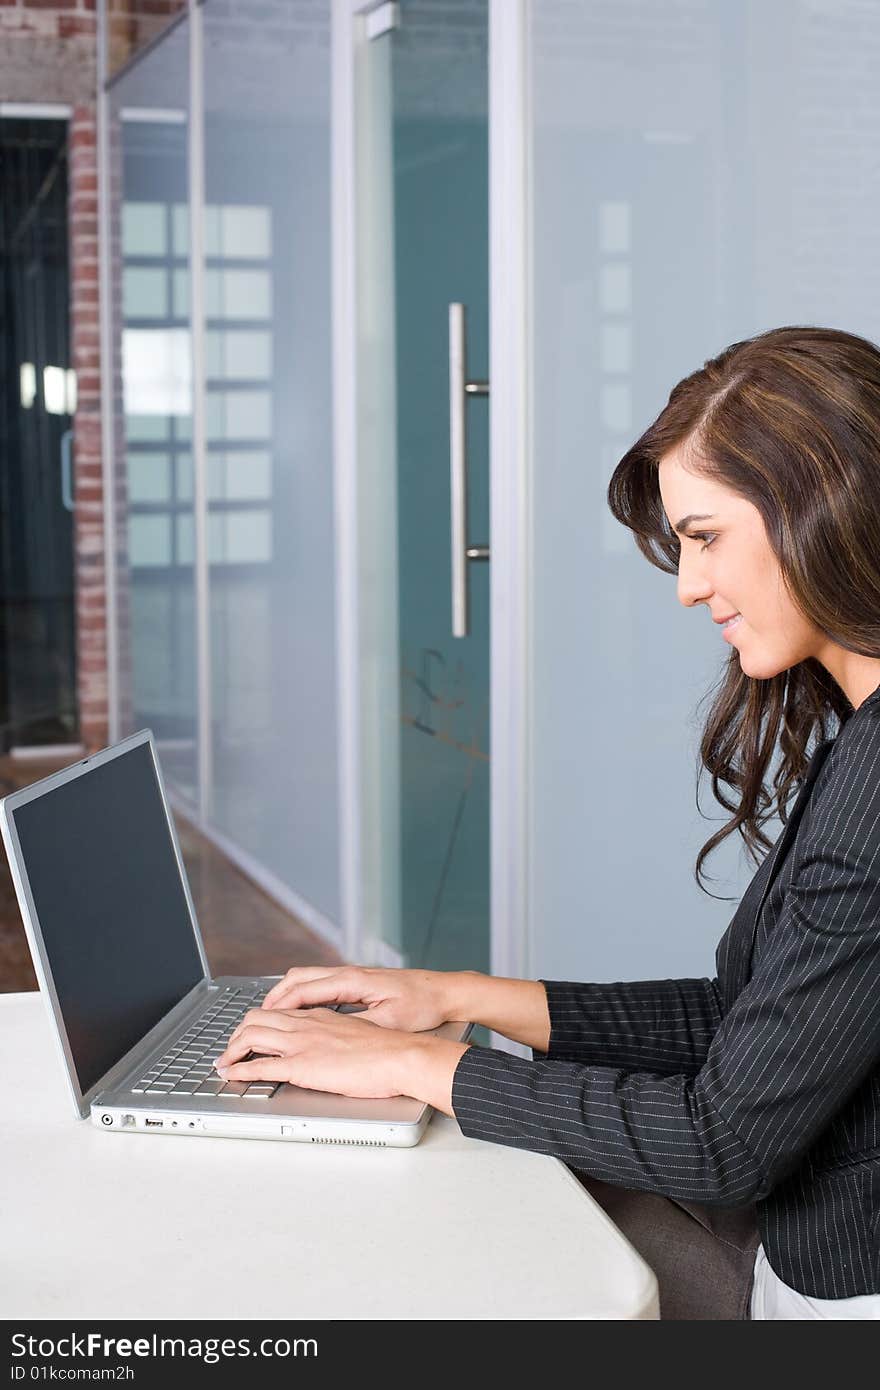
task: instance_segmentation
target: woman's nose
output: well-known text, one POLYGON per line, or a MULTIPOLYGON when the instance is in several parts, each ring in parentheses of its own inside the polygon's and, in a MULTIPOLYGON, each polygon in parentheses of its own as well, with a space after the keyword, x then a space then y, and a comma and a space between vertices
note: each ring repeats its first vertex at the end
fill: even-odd
POLYGON ((680 602, 685 606, 692 606, 697 603, 706 601, 711 593, 711 586, 705 577, 691 569, 685 569, 680 564, 677 582, 677 595, 680 602))

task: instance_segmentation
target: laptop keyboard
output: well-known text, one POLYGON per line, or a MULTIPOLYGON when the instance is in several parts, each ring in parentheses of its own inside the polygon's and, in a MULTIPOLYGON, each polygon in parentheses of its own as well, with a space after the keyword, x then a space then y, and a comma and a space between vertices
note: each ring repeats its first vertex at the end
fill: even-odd
POLYGON ((225 1048, 231 1034, 249 1008, 258 1008, 272 984, 259 984, 255 982, 253 986, 227 987, 218 994, 208 1008, 161 1058, 157 1060, 131 1089, 135 1094, 209 1097, 213 1096, 264 1099, 271 1097, 282 1083, 269 1081, 241 1082, 224 1082, 213 1067, 213 1061, 225 1048))

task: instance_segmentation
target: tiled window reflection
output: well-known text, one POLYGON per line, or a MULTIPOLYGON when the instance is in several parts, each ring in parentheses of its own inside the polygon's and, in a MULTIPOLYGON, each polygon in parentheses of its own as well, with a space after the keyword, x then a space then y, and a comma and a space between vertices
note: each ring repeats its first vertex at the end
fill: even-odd
MULTIPOLYGON (((193 564, 193 494, 191 436, 189 213, 184 204, 134 200, 125 202, 122 215, 123 380, 127 421, 130 563, 137 568, 193 564)), ((208 205, 205 209, 205 301, 206 433, 208 452, 208 562, 217 565, 261 565, 272 559, 271 501, 272 497, 272 229, 270 208, 259 206, 208 205)))
POLYGON ((273 408, 272 385, 273 358, 272 307, 272 217, 268 206, 209 204, 205 211, 206 371, 207 375, 206 424, 210 510, 208 542, 209 559, 215 565, 259 565, 272 561, 272 484, 273 408))

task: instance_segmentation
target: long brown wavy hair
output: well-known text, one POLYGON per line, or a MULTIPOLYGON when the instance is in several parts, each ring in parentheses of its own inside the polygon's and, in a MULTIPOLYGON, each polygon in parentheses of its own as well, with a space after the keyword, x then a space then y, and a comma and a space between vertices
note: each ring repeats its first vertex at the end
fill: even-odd
MULTIPOLYGON (((639 549, 656 568, 677 575, 681 545, 666 517, 659 492, 658 463, 668 451, 687 441, 694 455, 688 467, 726 485, 758 508, 793 602, 813 625, 842 648, 868 657, 880 657, 880 351, 870 340, 835 329, 788 325, 733 344, 675 386, 664 409, 615 467, 608 489, 608 503, 615 518, 633 531, 639 549)), ((702 768, 711 774, 713 794, 733 817, 702 846, 694 869, 698 888, 705 856, 737 829, 757 864, 772 843, 761 827, 774 813, 786 824, 788 802, 805 772, 811 735, 819 742, 837 733, 853 712, 851 703, 829 672, 812 656, 766 680, 745 675, 732 648, 699 744, 702 768), (777 743, 782 756, 769 789, 764 785, 777 743), (738 803, 721 792, 722 781, 739 794, 738 803)))

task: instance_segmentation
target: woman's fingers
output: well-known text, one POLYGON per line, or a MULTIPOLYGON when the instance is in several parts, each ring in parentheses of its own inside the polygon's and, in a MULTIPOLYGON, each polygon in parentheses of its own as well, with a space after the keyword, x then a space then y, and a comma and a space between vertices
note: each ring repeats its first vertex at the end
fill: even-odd
POLYGON ((252 1026, 265 1027, 272 1027, 285 1031, 291 1031, 296 1025, 295 1020, 299 1017, 307 1017, 319 1011, 314 1009, 303 1010, 302 1015, 298 1015, 296 1010, 280 1010, 266 1011, 260 1007, 248 1011, 230 1035, 227 1044, 227 1048, 241 1035, 244 1029, 252 1026))
POLYGON ((293 1009, 332 1003, 362 1003, 363 984, 356 977, 341 970, 301 981, 283 982, 284 988, 278 987, 279 992, 270 1000, 270 994, 264 999, 262 1007, 293 1009))
POLYGON ((280 1023, 273 1025, 269 1023, 244 1023, 229 1040, 224 1051, 215 1060, 215 1064, 227 1065, 251 1051, 260 1051, 275 1053, 288 1051, 292 1033, 297 1030, 299 1020, 282 1014, 280 1023))
POLYGON ((270 989, 262 1002, 262 1007, 273 1007, 277 999, 288 990, 290 986, 336 973, 339 967, 316 966, 318 967, 293 967, 270 989))
POLYGON ((223 1074, 226 1080, 274 1080, 285 1081, 289 1077, 291 1062, 290 1057, 265 1057, 258 1060, 233 1064, 223 1068, 223 1074))

